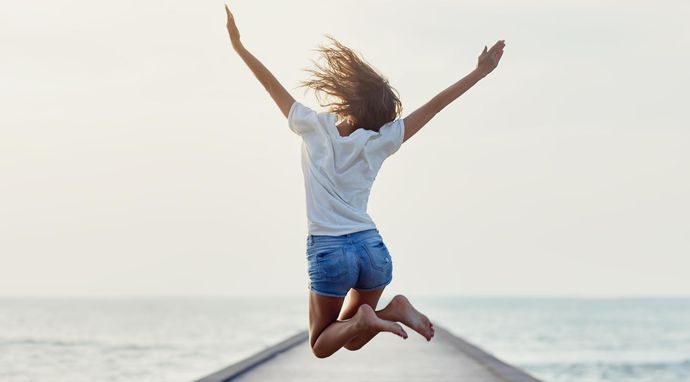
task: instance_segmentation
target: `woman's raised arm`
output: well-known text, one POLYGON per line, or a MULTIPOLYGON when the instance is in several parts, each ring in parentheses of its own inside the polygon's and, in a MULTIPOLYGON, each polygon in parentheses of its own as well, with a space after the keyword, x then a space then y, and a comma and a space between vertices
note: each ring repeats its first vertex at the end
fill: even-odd
POLYGON ((227 5, 225 5, 227 17, 227 28, 230 38, 232 46, 267 91, 278 106, 283 114, 287 118, 290 109, 295 100, 264 65, 245 48, 240 40, 240 34, 235 22, 234 17, 227 5))
POLYGON ((440 111, 496 68, 502 55, 505 44, 505 40, 499 40, 496 44, 489 49, 485 46, 478 59, 477 68, 461 79, 437 95, 428 102, 416 110, 404 119, 405 130, 403 140, 404 142, 416 133, 440 111))

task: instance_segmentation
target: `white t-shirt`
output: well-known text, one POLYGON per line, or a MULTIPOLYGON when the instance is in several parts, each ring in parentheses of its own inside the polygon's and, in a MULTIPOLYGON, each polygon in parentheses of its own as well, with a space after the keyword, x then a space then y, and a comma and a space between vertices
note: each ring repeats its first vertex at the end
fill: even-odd
POLYGON ((294 102, 288 114, 288 123, 291 130, 302 137, 301 159, 306 195, 308 234, 337 236, 377 227, 367 212, 367 203, 374 180, 384 160, 398 150, 402 143, 404 134, 404 124, 402 119, 397 119, 383 125, 378 132, 359 128, 346 137, 340 136, 336 124, 336 114, 329 112, 317 112, 298 102, 294 102))

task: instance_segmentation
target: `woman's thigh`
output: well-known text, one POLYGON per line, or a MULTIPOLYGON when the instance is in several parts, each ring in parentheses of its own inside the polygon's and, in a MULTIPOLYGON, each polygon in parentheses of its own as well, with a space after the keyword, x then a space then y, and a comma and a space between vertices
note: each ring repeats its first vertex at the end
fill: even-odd
POLYGON ((356 289, 351 289, 346 297, 338 318, 340 320, 345 320, 353 317, 356 313, 358 309, 362 304, 369 304, 375 311, 376 309, 380 298, 384 290, 384 287, 370 291, 359 291, 356 289))
POLYGON ((339 297, 322 296, 312 292, 309 293, 309 333, 310 345, 313 346, 321 332, 338 318, 344 299, 339 297))

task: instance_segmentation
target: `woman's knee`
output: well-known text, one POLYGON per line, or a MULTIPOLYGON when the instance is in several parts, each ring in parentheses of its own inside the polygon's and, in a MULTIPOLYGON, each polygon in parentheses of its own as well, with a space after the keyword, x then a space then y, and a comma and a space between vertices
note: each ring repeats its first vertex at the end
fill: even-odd
POLYGON ((314 343, 310 343, 311 350, 314 355, 316 357, 321 359, 326 358, 333 354, 334 353, 328 353, 324 352, 314 341, 314 343))
POLYGON ((364 343, 359 343, 359 344, 351 342, 348 343, 344 345, 344 348, 351 351, 356 351, 360 349, 364 346, 364 343))

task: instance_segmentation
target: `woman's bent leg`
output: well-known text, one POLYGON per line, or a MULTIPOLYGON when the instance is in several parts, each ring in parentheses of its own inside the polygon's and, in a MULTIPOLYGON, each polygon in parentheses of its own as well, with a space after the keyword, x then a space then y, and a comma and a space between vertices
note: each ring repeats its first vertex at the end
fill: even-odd
MULTIPOLYGON (((370 306, 375 310, 378 304, 378 302, 385 288, 385 287, 370 291, 359 291, 351 288, 344 302, 344 305, 340 313, 339 319, 344 320, 349 319, 354 316, 357 311, 362 304, 366 304, 370 306)), ((343 346, 349 350, 358 350, 376 336, 377 332, 371 332, 367 333, 362 333, 343 346)), ((380 315, 380 311, 376 311, 379 318, 385 318, 380 315)))
MULTIPOLYGON (((428 340, 429 342, 434 335, 435 331, 432 324, 427 317, 415 309, 406 297, 402 295, 396 295, 385 308, 375 312, 380 319, 391 321, 399 321, 417 332, 428 340)), ((340 315, 340 319, 346 319, 354 315, 360 304, 368 304, 375 307, 383 290, 383 288, 372 291, 364 292, 355 290, 351 290, 348 296, 348 300, 340 315)), ((379 332, 368 332, 360 335, 354 338, 344 346, 349 350, 358 350, 372 339, 379 332)))
POLYGON ((337 320, 344 298, 338 297, 321 296, 311 291, 309 297, 310 343, 313 353, 320 358, 324 358, 330 356, 354 338, 362 334, 374 332, 386 331, 391 332, 406 339, 407 335, 400 325, 394 322, 381 319, 377 316, 372 307, 366 304, 362 304, 351 318, 341 321, 337 320))

